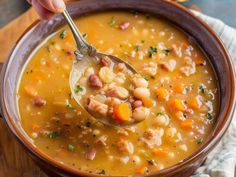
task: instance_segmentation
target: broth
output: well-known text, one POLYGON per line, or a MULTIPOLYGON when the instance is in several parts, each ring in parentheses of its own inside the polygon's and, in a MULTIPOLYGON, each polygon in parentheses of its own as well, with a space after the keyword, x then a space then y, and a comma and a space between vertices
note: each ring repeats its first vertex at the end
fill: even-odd
POLYGON ((41 44, 26 66, 21 79, 18 92, 19 98, 19 110, 23 127, 26 133, 30 136, 37 147, 52 158, 73 168, 91 173, 111 175, 125 175, 144 174, 163 169, 179 162, 197 150, 206 139, 213 128, 217 112, 218 94, 216 79, 213 71, 204 54, 196 44, 185 34, 180 30, 166 21, 148 14, 134 13, 119 11, 90 14, 79 18, 75 21, 88 41, 100 51, 116 55, 132 64, 136 70, 140 72, 147 82, 151 93, 149 97, 156 102, 151 108, 151 113, 146 120, 134 126, 127 128, 117 128, 106 126, 92 119, 84 112, 78 106, 71 96, 69 84, 69 76, 74 57, 75 44, 69 28, 63 27, 54 35, 41 44))

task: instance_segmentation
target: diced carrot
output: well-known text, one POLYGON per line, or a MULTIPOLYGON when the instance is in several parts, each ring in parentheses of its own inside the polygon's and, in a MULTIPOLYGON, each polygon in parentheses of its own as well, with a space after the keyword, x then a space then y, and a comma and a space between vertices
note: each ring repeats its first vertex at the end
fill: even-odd
POLYGON ((30 96, 33 97, 37 96, 38 92, 37 91, 34 87, 28 85, 24 87, 25 92, 30 96))
POLYGON ((178 93, 184 93, 184 84, 182 83, 178 83, 174 85, 174 91, 178 93))
POLYGON ((188 106, 194 109, 199 109, 201 107, 201 103, 199 99, 196 97, 191 98, 188 102, 188 106))
POLYGON ((151 108, 152 107, 155 105, 155 101, 153 99, 149 98, 143 98, 142 101, 145 107, 151 108))
POLYGON ((68 34, 65 38, 64 40, 67 42, 72 43, 74 42, 74 39, 72 34, 68 34))
POLYGON ((193 126, 193 121, 191 119, 187 119, 189 120, 186 120, 180 123, 180 127, 185 130, 191 130, 193 126))
POLYGON ((155 156, 163 158, 168 157, 169 153, 166 149, 160 148, 156 148, 158 149, 153 149, 153 153, 155 156))
POLYGON ((147 167, 143 165, 144 166, 139 167, 136 171, 136 174, 141 175, 145 173, 147 169, 147 167))
POLYGON ((182 48, 187 49, 189 46, 190 45, 188 41, 183 42, 181 43, 181 47, 184 47, 182 48))
POLYGON ((175 117, 180 121, 182 121, 186 119, 184 116, 184 113, 180 111, 179 111, 175 113, 175 117))
POLYGON ((32 126, 32 130, 37 132, 38 130, 39 132, 40 126, 37 124, 33 124, 32 126))
POLYGON ((156 91, 156 95, 158 99, 158 100, 163 101, 167 100, 169 96, 169 94, 168 90, 162 87, 160 89, 159 87, 156 91))
POLYGON ((130 118, 132 113, 131 110, 130 106, 126 103, 122 103, 120 104, 115 106, 114 109, 114 117, 119 121, 128 121, 130 118))
POLYGON ((178 99, 173 99, 169 101, 168 104, 169 109, 171 109, 175 112, 182 111, 182 112, 186 110, 186 106, 184 104, 182 100, 178 99))

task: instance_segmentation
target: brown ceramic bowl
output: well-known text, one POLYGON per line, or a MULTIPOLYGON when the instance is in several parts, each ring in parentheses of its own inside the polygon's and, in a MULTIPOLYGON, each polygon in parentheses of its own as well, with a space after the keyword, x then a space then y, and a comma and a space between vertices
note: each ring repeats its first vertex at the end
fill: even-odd
MULTIPOLYGON (((177 164, 146 176, 158 177, 159 176, 167 177, 176 176, 189 176, 203 162, 207 155, 216 145, 221 139, 231 122, 235 106, 235 84, 234 71, 232 63, 228 53, 219 39, 213 31, 207 25, 197 18, 185 8, 173 3, 162 0, 89 0, 83 0, 68 5, 68 9, 72 16, 76 17, 83 14, 97 11, 112 10, 116 9, 135 10, 141 11, 158 15, 164 18, 179 27, 196 41, 208 57, 211 64, 215 71, 217 77, 218 83, 220 101, 217 121, 214 128, 206 142, 194 153, 177 164)), ((56 161, 45 154, 33 144, 22 128, 17 106, 17 99, 16 95, 18 83, 20 79, 20 74, 30 54, 37 44, 64 23, 63 17, 59 15, 49 21, 42 21, 36 24, 25 33, 14 48, 9 58, 6 62, 2 70, 0 91, 1 95, 1 106, 2 114, 8 126, 17 139, 30 153, 35 161, 47 171, 60 176, 96 176, 73 169, 56 161)))

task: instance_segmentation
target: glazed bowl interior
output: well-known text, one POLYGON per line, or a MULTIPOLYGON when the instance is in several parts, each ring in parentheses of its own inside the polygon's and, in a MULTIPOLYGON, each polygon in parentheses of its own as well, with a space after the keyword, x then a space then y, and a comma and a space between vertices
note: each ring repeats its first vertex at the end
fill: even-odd
MULTIPOLYGON (((182 7, 173 3, 167 2, 160 0, 147 0, 143 1, 131 0, 122 1, 118 0, 104 0, 100 1, 94 0, 86 0, 77 2, 68 5, 68 10, 73 17, 77 17, 84 14, 98 11, 111 10, 136 10, 160 16, 174 24, 194 39, 205 53, 215 71, 216 75, 220 94, 219 95, 219 110, 215 127, 207 140, 199 150, 181 162, 175 165, 155 173, 155 175, 159 174, 161 175, 173 173, 174 170, 178 168, 179 170, 184 169, 185 165, 189 165, 197 159, 206 155, 216 144, 223 135, 229 125, 232 118, 235 98, 234 91, 235 87, 234 78, 234 73, 231 61, 224 47, 216 35, 203 23, 182 7)), ((30 139, 25 133, 21 125, 20 117, 18 112, 17 99, 17 86, 19 82, 21 73, 24 66, 31 53, 40 42, 65 23, 61 15, 59 15, 49 21, 42 21, 33 26, 19 41, 13 51, 2 72, 2 76, 1 99, 2 111, 5 119, 12 132, 16 135, 17 139, 33 154, 43 161, 47 161, 51 165, 69 171, 73 174, 87 175, 64 166, 60 164, 44 154, 33 145, 30 139)))

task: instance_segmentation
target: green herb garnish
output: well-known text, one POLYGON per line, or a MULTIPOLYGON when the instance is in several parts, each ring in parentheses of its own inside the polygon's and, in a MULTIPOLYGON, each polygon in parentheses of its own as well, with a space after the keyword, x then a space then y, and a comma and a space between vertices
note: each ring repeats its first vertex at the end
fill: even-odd
POLYGON ((56 43, 57 42, 53 41, 52 40, 51 45, 55 45, 56 43))
POLYGON ((155 79, 155 76, 150 76, 151 79, 155 79))
POLYGON ((110 22, 109 23, 110 26, 113 27, 115 26, 116 22, 115 18, 113 17, 112 17, 110 22))
POLYGON ((203 140, 202 138, 198 138, 196 141, 196 144, 200 144, 204 141, 203 140))
POLYGON ((148 164, 153 166, 157 165, 156 164, 155 160, 147 160, 148 164))
POLYGON ((67 35, 67 34, 66 30, 63 30, 60 34, 59 38, 60 37, 62 39, 64 39, 67 35))
POLYGON ((75 91, 77 93, 79 93, 83 91, 83 88, 79 85, 77 85, 75 91))
POLYGON ((206 89, 205 85, 201 84, 199 87, 200 92, 204 94, 206 90, 206 89))
POLYGON ((51 49, 50 45, 46 47, 48 52, 51 53, 51 49))
POLYGON ((161 112, 159 112, 155 115, 158 116, 165 115, 161 112))
POLYGON ((53 131, 49 133, 48 136, 50 139, 55 139, 59 137, 60 135, 60 133, 56 131, 53 131))
POLYGON ((72 144, 68 144, 67 146, 67 150, 71 152, 73 152, 75 148, 72 144))
POLYGON ((135 51, 138 52, 140 50, 140 46, 138 45, 135 46, 135 51))
POLYGON ((66 100, 66 107, 70 109, 74 108, 73 107, 69 101, 70 100, 66 100))
POLYGON ((164 49, 162 50, 165 55, 168 56, 170 52, 170 50, 168 49, 164 49))
POLYGON ((106 173, 104 169, 103 169, 97 174, 100 174, 105 175, 106 173))
POLYGON ((88 34, 87 36, 87 33, 83 33, 85 34, 82 34, 83 38, 87 38, 88 34))
POLYGON ((212 118, 213 118, 211 113, 208 112, 206 115, 206 117, 208 120, 212 120, 212 118))
POLYGON ((148 54, 149 52, 149 57, 152 58, 154 54, 158 53, 157 52, 157 48, 151 46, 150 48, 149 46, 148 54))

